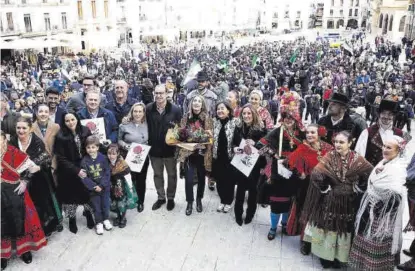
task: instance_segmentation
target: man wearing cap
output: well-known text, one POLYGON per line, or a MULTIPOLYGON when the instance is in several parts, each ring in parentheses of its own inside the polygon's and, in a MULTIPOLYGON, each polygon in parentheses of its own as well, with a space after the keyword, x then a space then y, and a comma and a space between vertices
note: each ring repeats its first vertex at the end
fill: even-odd
POLYGON ((208 114, 211 116, 215 115, 215 107, 217 99, 217 95, 214 92, 207 88, 208 84, 208 79, 206 74, 204 71, 200 71, 197 75, 198 88, 192 91, 188 94, 187 95, 183 105, 183 111, 184 113, 188 112, 188 106, 193 97, 197 96, 195 95, 200 95, 204 97, 208 114))
POLYGON ((403 132, 400 129, 393 127, 393 121, 395 116, 397 112, 397 103, 393 101, 384 99, 381 102, 378 109, 379 113, 379 119, 377 123, 364 130, 361 134, 356 144, 355 151, 366 158, 373 166, 377 165, 382 159, 382 149, 384 140, 388 137, 394 135, 403 136, 403 132))
POLYGON ((325 141, 330 144, 333 144, 333 140, 335 135, 341 131, 346 131, 351 133, 354 139, 357 139, 362 131, 353 121, 349 115, 347 111, 349 101, 348 97, 342 94, 338 93, 333 93, 332 97, 328 100, 328 115, 324 116, 318 120, 318 124, 325 127, 327 131, 327 135, 321 139, 325 141))

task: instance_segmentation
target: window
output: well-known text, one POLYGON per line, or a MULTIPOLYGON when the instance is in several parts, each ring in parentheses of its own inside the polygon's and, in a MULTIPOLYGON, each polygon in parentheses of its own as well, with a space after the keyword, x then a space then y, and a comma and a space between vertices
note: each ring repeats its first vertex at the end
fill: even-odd
POLYGON ((331 6, 334 6, 335 2, 334 0, 331 0, 331 6))
POLYGON ((358 9, 355 9, 354 16, 358 16, 358 9))
POLYGON ((67 16, 66 12, 62 12, 61 14, 62 22, 62 29, 67 29, 67 16))
POLYGON ((353 0, 350 0, 350 6, 353 6, 353 0))
POLYGON ((96 2, 95 0, 91 0, 92 15, 93 18, 96 18, 96 2))
POLYGON ((344 16, 343 10, 340 10, 340 16, 344 16))
POLYGON ((4 4, 8 5, 6 4, 10 4, 10 0, 5 0, 4 3, 4 4))
POLYGON ((393 15, 391 15, 389 23, 389 31, 392 31, 393 25, 393 15))
POLYGON ((353 10, 351 9, 349 9, 349 16, 352 16, 353 12, 353 10))
POLYGON ((26 0, 22 0, 22 4, 26 4, 26 0))
POLYGON ((32 30, 31 19, 30 14, 24 14, 24 18, 25 28, 26 32, 32 32, 32 30))
POLYGON ((47 0, 43 0, 43 3, 47 3, 47 0))
POLYGON ((300 18, 301 16, 301 11, 297 11, 297 18, 300 18))
POLYGON ((289 11, 285 11, 284 19, 285 18, 289 18, 289 11))
POLYGON ((332 17, 334 13, 333 9, 330 9, 330 14, 332 17))
POLYGON ((82 4, 82 0, 78 0, 77 5, 78 12, 78 16, 79 20, 83 20, 83 13, 82 4))
POLYGON ((356 6, 359 6, 359 0, 356 0, 356 6))
POLYGON ((383 14, 381 14, 379 18, 379 23, 378 26, 379 24, 379 28, 382 28, 383 24, 383 14))
POLYGON ((404 32, 406 17, 407 16, 403 16, 400 21, 399 26, 399 32, 404 32))
POLYGON ((344 0, 340 0, 340 6, 343 6, 344 4, 344 0))
POLYGON ((14 26, 12 13, 11 12, 7 12, 9 13, 6 13, 7 21, 7 29, 10 31, 14 31, 14 26))
POLYGON ((333 29, 334 27, 334 21, 330 20, 328 21, 327 22, 327 29, 333 29))
POLYGON ((104 8, 105 18, 108 18, 108 1, 106 0, 104 2, 104 8))
POLYGON ((44 13, 44 14, 45 30, 48 31, 50 31, 51 30, 50 17, 49 13, 44 13))

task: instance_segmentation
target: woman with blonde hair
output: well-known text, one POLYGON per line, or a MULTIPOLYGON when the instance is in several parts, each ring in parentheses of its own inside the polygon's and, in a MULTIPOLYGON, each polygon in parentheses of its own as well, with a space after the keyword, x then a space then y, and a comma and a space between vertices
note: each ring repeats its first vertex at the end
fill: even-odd
MULTIPOLYGON (((132 142, 133 143, 148 145, 148 126, 146 120, 146 106, 142 103, 135 103, 131 108, 127 116, 123 119, 122 123, 119 128, 118 137, 118 144, 125 154, 130 150, 132 142)), ((138 196, 138 200, 137 211, 141 213, 144 209, 144 203, 146 188, 146 181, 147 173, 149 165, 149 158, 147 157, 145 162, 142 168, 141 172, 131 172, 131 175, 133 182, 135 185, 138 196)))
MULTIPOLYGON (((260 175, 260 170, 266 166, 266 158, 262 155, 257 161, 249 176, 246 176, 237 170, 236 177, 237 188, 235 200, 235 207, 234 207, 236 223, 240 226, 242 226, 243 203, 244 203, 246 190, 248 193, 248 205, 245 218, 245 224, 251 223, 256 211, 257 205, 257 185, 260 175)), ((252 147, 256 145, 259 140, 266 135, 267 132, 257 111, 249 104, 242 107, 239 122, 235 129, 233 143, 235 153, 241 153, 252 154, 252 147), (243 140, 246 142, 243 148, 239 147, 242 141, 243 140)))
POLYGON ((263 95, 262 91, 258 90, 254 90, 250 93, 249 98, 249 102, 254 109, 257 110, 258 114, 263 122, 266 129, 270 130, 274 128, 274 123, 272 118, 269 112, 266 108, 262 106, 263 96, 263 95))
MULTIPOLYGON (((197 178, 198 184, 196 202, 196 208, 197 212, 203 212, 202 199, 204 194, 206 171, 211 171, 212 156, 211 149, 211 145, 199 145, 195 150, 191 151, 180 147, 178 161, 184 165, 186 200, 187 202, 186 215, 192 215, 194 197, 193 188, 193 176, 196 169, 197 172, 197 178)), ((213 121, 208 115, 205 101, 202 95, 195 95, 189 103, 189 110, 184 116, 181 121, 180 130, 183 137, 181 141, 200 143, 204 143, 209 142, 212 134, 213 125, 213 121)))

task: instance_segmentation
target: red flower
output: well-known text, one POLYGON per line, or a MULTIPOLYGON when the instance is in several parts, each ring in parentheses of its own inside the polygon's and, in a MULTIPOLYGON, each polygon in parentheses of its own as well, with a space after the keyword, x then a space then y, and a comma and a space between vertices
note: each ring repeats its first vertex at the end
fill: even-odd
POLYGON ((88 127, 91 132, 92 132, 96 130, 96 125, 95 123, 91 121, 92 122, 88 122, 86 125, 87 129, 88 127))
POLYGON ((199 121, 196 121, 194 125, 196 129, 202 128, 201 127, 201 125, 199 121))
POLYGON ((140 154, 142 152, 142 148, 139 144, 138 146, 134 147, 133 152, 136 154, 140 154))
POLYGON ((325 127, 323 126, 319 126, 318 131, 318 136, 321 137, 325 137, 327 135, 327 131, 325 127))

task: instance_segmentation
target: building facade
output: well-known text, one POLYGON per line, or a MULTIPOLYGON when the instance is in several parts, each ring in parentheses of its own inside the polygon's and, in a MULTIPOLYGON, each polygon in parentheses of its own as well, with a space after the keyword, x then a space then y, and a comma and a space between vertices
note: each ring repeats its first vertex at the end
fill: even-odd
POLYGON ((388 39, 394 41, 398 41, 404 36, 405 32, 405 26, 407 17, 408 7, 409 0, 378 0, 374 2, 374 15, 372 18, 372 33, 375 35, 380 35, 384 36, 388 39))
POLYGON ((407 14, 405 20, 406 20, 405 35, 408 38, 412 40, 415 40, 415 0, 411 0, 408 5, 407 14))
POLYGON ((367 28, 368 22, 369 8, 369 4, 368 0, 324 0, 323 4, 324 4, 323 16, 322 25, 324 29, 342 29, 346 28, 355 29, 367 28))
POLYGON ((268 13, 271 17, 271 25, 268 27, 273 30, 282 31, 292 29, 305 29, 309 28, 310 15, 312 10, 312 3, 310 0, 306 0, 298 2, 284 0, 282 1, 276 1, 272 2, 268 8, 268 13))
POLYGON ((33 48, 48 51, 50 47, 60 47, 66 44, 71 46, 75 45, 71 43, 76 35, 76 16, 73 0, 2 0, 0 5, 1 9, 0 14, 0 18, 1 38, 4 46, 10 45, 8 49, 26 49, 33 48))
POLYGON ((116 0, 70 0, 76 2, 76 7, 75 7, 77 18, 76 29, 78 34, 78 38, 81 45, 81 49, 89 51, 94 49, 109 48, 117 46, 118 38, 116 23, 116 0))

